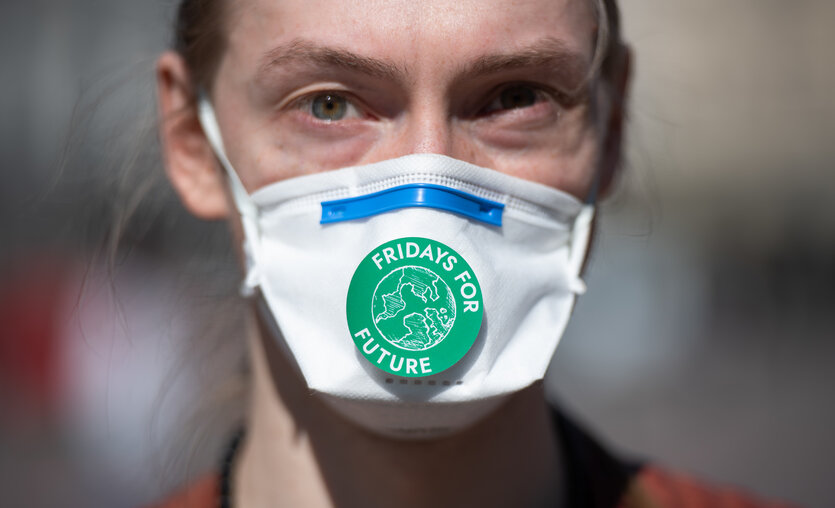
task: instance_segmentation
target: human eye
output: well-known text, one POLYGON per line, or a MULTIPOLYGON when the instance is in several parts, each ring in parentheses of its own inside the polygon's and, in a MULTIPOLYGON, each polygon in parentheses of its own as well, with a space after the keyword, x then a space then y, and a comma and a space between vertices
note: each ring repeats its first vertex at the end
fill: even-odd
POLYGON ((360 110, 354 102, 347 95, 336 92, 321 92, 308 95, 297 102, 297 108, 317 121, 330 123, 355 118, 363 118, 360 110))
POLYGON ((479 113, 482 115, 490 115, 506 111, 518 110, 532 107, 549 100, 549 97, 546 91, 539 87, 527 84, 513 84, 504 87, 497 91, 479 113))

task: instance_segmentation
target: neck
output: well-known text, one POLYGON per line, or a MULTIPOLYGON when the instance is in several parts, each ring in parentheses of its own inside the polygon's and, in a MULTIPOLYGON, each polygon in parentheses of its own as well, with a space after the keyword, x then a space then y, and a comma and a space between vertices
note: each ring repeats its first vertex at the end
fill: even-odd
POLYGON ((250 335, 253 388, 247 435, 233 474, 233 506, 264 507, 303 506, 317 508, 360 506, 371 508, 396 505, 403 508, 415 506, 562 506, 564 495, 560 456, 541 383, 515 394, 495 412, 471 428, 442 439, 430 441, 400 441, 374 435, 344 420, 309 391, 276 342, 260 322, 250 335))

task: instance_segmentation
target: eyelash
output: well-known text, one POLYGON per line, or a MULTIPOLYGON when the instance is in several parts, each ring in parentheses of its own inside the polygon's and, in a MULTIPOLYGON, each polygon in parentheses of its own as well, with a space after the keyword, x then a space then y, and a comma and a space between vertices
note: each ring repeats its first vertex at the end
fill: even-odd
POLYGON ((550 89, 543 86, 525 82, 517 82, 503 85, 493 92, 483 106, 479 110, 476 116, 482 117, 517 110, 521 110, 535 106, 544 101, 549 101, 556 104, 560 102, 559 94, 550 89), (514 107, 509 107, 500 104, 500 107, 493 108, 492 106, 502 100, 502 94, 515 89, 525 89, 531 91, 533 102, 526 106, 514 107))
MULTIPOLYGON (((332 124, 369 116, 366 109, 356 97, 345 91, 338 90, 324 90, 311 92, 294 101, 293 108, 303 112, 314 122, 325 124, 332 124), (345 105, 348 109, 342 117, 335 119, 325 119, 316 117, 313 112, 314 102, 319 98, 327 96, 337 97, 343 100, 345 105)), ((493 92, 488 100, 477 111, 474 117, 488 117, 494 115, 526 109, 537 105, 544 101, 549 101, 555 104, 564 104, 568 99, 564 94, 544 86, 525 82, 504 84, 493 92), (502 100, 502 94, 513 89, 526 89, 531 91, 533 102, 526 106, 516 107, 506 107, 502 105, 495 108, 490 107, 502 100)))

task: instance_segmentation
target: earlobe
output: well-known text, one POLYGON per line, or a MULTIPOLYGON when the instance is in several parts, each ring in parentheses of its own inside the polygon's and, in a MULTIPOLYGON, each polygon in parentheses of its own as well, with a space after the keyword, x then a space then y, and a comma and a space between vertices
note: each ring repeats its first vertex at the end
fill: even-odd
POLYGON ((181 56, 177 52, 169 51, 162 54, 157 62, 156 73, 158 99, 159 129, 164 163, 168 177, 185 207, 196 217, 209 220, 226 218, 230 209, 225 186, 225 179, 198 119, 194 87, 187 68, 181 56))

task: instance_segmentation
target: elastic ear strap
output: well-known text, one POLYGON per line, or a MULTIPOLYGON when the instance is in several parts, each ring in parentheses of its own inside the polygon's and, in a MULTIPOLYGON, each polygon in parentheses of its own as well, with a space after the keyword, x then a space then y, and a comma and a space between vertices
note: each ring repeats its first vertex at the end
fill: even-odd
POLYGON ((257 209, 250 197, 233 167, 226 156, 221 134, 212 105, 202 92, 198 102, 198 110, 200 123, 217 157, 227 174, 230 184, 232 195, 241 215, 254 220, 257 216, 257 209))
POLYGON ((595 209, 594 205, 586 204, 582 208, 575 220, 573 228, 569 258, 569 264, 572 275, 575 277, 575 286, 573 289, 576 294, 583 294, 586 290, 585 284, 580 277, 580 273, 587 253, 595 209))
POLYGON ((580 273, 587 253, 595 210, 596 203, 598 196, 601 177, 601 171, 598 169, 594 174, 590 189, 587 195, 583 206, 574 223, 572 234, 572 240, 570 255, 570 266, 573 274, 576 278, 574 291, 578 294, 583 294, 586 290, 586 286, 580 277, 580 273))
POLYGON ((255 259, 257 247, 260 241, 260 234, 258 226, 258 211, 236 172, 226 156, 221 134, 213 108, 207 97, 201 92, 198 102, 198 115, 200 123, 214 152, 224 169, 227 175, 233 199, 240 214, 244 235, 243 249, 246 260, 246 275, 241 288, 241 295, 246 296, 253 296, 254 288, 259 285, 255 259))

